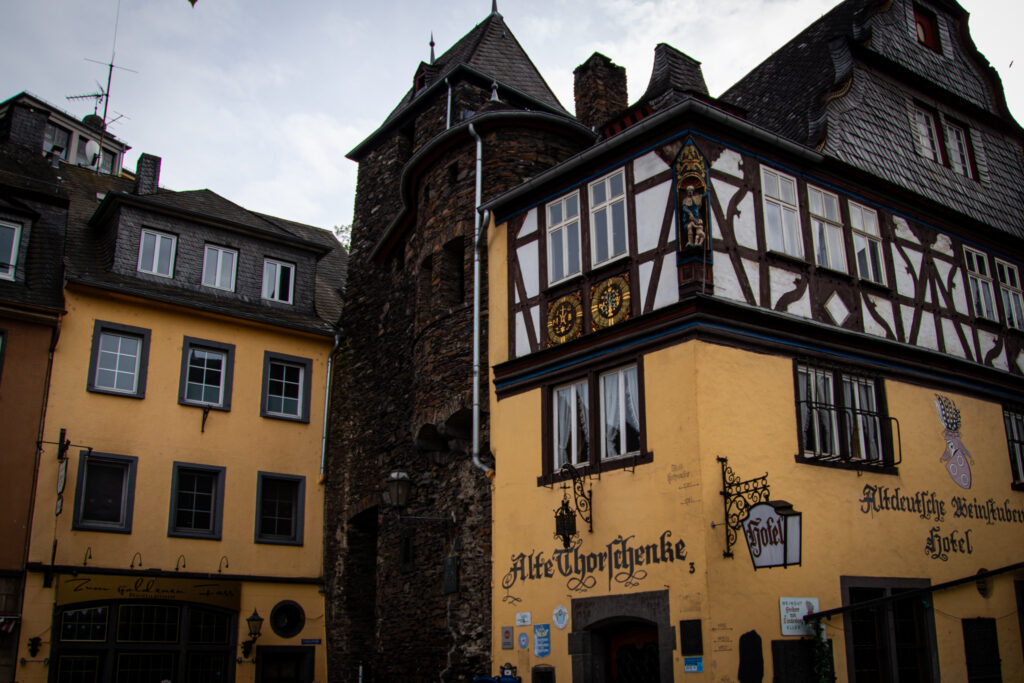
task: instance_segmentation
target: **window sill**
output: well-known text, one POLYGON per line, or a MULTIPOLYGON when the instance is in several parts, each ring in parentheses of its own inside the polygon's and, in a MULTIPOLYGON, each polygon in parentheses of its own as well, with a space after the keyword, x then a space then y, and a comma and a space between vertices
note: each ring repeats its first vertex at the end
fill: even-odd
POLYGON ((91 385, 87 386, 87 391, 96 393, 127 398, 140 399, 145 398, 144 393, 140 392, 124 392, 91 385))
POLYGON ((798 266, 804 269, 808 269, 810 265, 805 257, 795 255, 785 252, 770 250, 769 249, 766 253, 769 263, 773 262, 777 262, 785 264, 798 266))
POLYGON ((892 290, 887 284, 878 282, 861 277, 858 278, 858 279, 862 287, 866 290, 874 291, 886 295, 890 294, 892 290))
POLYGON ((181 405, 189 407, 193 407, 206 410, 215 410, 225 412, 230 412, 230 404, 226 405, 217 405, 213 404, 189 401, 189 400, 179 398, 178 403, 181 405))
MULTIPOLYGON (((616 470, 633 468, 638 465, 648 464, 653 461, 653 452, 642 452, 632 456, 618 457, 602 461, 596 465, 585 464, 587 465, 577 466, 577 472, 582 476, 599 476, 603 473, 616 470)), ((564 481, 571 480, 571 476, 559 470, 541 475, 537 479, 537 486, 549 486, 564 481)))
POLYGON ((1015 482, 1011 483, 1011 490, 1024 492, 1024 482, 1015 482))
POLYGON ((171 530, 167 532, 167 537, 184 538, 202 540, 207 540, 220 541, 221 537, 220 533, 180 531, 181 530, 171 530))
POLYGON ((72 522, 72 529, 76 531, 127 534, 131 534, 133 530, 129 527, 119 526, 107 526, 91 523, 76 522, 72 522))
POLYGON ((258 537, 254 539, 254 543, 258 544, 300 547, 304 545, 302 540, 276 539, 258 537))
POLYGON ((800 454, 795 454, 795 461, 800 464, 848 470, 867 471, 885 474, 898 475, 898 467, 892 464, 878 463, 869 461, 849 460, 844 460, 837 456, 808 457, 800 454))

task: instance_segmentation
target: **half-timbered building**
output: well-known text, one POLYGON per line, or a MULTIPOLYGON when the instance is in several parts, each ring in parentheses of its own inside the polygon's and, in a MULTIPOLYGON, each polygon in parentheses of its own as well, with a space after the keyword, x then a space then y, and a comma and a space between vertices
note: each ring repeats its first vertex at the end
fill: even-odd
MULTIPOLYGON (((710 98, 698 62, 668 45, 657 45, 650 87, 633 106, 599 106, 598 143, 482 206, 488 213, 488 355, 491 364, 490 441, 496 464, 493 500, 492 658, 537 681, 774 680, 1012 680, 1024 671, 1024 553, 1024 326, 1020 278, 1024 263, 1024 134, 1007 109, 998 77, 969 37, 966 12, 954 2, 847 0, 809 27, 718 99, 710 98)), ((597 74, 609 101, 624 101, 625 80, 609 59, 596 54, 576 77, 597 74)))

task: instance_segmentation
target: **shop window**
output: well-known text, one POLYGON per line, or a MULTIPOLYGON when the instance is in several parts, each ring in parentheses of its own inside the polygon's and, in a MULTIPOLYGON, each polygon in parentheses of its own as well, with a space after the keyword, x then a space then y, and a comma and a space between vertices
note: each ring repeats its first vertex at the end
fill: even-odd
POLYGON ((994 321, 998 320, 995 304, 992 279, 987 256, 984 253, 964 246, 964 256, 967 268, 970 294, 976 316, 994 321))
POLYGON ((938 679, 938 667, 934 615, 931 605, 931 595, 916 591, 929 585, 928 580, 851 577, 840 577, 844 605, 849 611, 844 617, 848 676, 851 681, 929 681, 938 679), (876 600, 882 601, 861 609, 858 604, 876 600))
POLYGON ((589 188, 590 208, 590 220, 592 263, 595 267, 625 254, 627 250, 627 237, 625 187, 625 176, 623 170, 619 170, 590 184, 589 188))
POLYGON ((169 278, 173 277, 176 243, 176 236, 144 228, 141 232, 137 270, 140 272, 169 278))
POLYGON ((885 284, 886 280, 882 251, 882 247, 877 214, 875 210, 851 201, 849 207, 855 257, 859 277, 879 284, 885 284))
POLYGON ((93 342, 87 387, 89 391, 142 398, 145 394, 150 334, 150 330, 97 320, 94 325, 93 342))
POLYGON ((305 477, 262 472, 258 472, 257 501, 256 542, 295 545, 301 545, 303 541, 305 477))
POLYGON ((548 268, 548 284, 557 283, 581 272, 581 254, 579 208, 579 192, 574 192, 546 205, 547 224, 548 268))
POLYGON ((804 362, 796 362, 797 418, 801 450, 797 461, 877 467, 894 465, 890 426, 886 410, 882 381, 875 378, 845 370, 804 362))
POLYGON ((761 167, 761 174, 766 244, 769 250, 790 255, 799 258, 804 258, 804 251, 800 227, 796 179, 790 176, 766 167, 761 167))
POLYGON ((222 410, 230 410, 231 403, 234 351, 234 345, 184 337, 183 344, 180 379, 179 384, 179 403, 222 410))
POLYGON ((199 538, 220 539, 222 522, 225 468, 175 462, 173 470, 170 517, 168 535, 199 538))
POLYGON ((80 455, 75 496, 74 529, 83 530, 131 533, 137 462, 136 457, 84 451, 80 455))
POLYGON ((840 217, 838 195, 808 185, 807 191, 816 263, 820 266, 838 271, 847 272, 843 231, 840 217))
POLYGON ((1004 420, 1010 461, 1012 488, 1024 491, 1024 410, 1014 410, 1004 407, 1004 420))
POLYGON ((309 422, 311 360, 266 351, 264 357, 261 410, 261 416, 280 419, 309 422))

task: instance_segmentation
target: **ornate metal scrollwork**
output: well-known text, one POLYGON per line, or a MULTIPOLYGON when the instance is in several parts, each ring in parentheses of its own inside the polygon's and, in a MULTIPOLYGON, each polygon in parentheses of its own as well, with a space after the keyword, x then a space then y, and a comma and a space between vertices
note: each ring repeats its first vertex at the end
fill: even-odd
POLYGON ((723 488, 721 494, 724 500, 726 536, 726 549, 723 554, 724 557, 734 557, 731 548, 737 541, 737 535, 751 508, 758 503, 767 502, 770 498, 769 486, 767 482, 767 473, 759 477, 748 480, 741 480, 728 465, 726 458, 718 457, 717 461, 721 464, 723 488))
POLYGON ((576 510, 582 520, 588 524, 588 531, 593 533, 592 510, 593 496, 591 487, 586 491, 584 491, 584 481, 582 476, 579 472, 572 464, 567 462, 562 466, 561 473, 566 473, 572 478, 572 489, 576 510))

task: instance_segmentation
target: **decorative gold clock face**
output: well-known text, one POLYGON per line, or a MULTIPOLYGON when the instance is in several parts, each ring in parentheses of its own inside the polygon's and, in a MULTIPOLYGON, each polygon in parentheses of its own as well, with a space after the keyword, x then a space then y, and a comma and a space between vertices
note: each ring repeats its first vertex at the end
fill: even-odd
POLYGON ((551 344, 560 344, 578 337, 582 329, 582 305, 579 293, 572 293, 558 299, 549 305, 547 316, 547 326, 548 336, 551 344))
POLYGON ((629 317, 630 311, 630 293, 628 280, 622 276, 614 276, 594 286, 591 291, 591 311, 594 329, 604 328, 618 323, 629 317))

